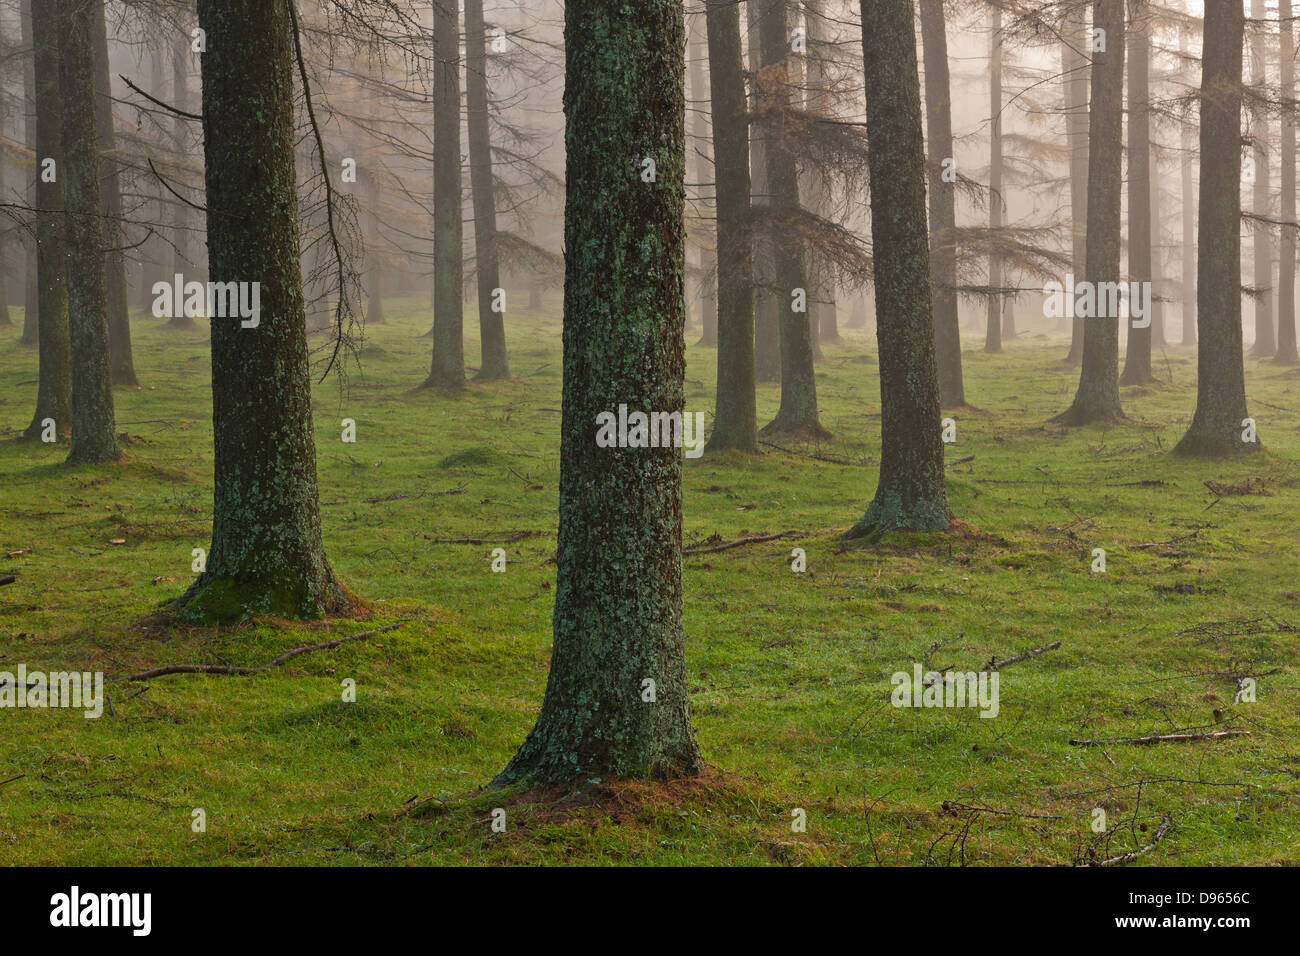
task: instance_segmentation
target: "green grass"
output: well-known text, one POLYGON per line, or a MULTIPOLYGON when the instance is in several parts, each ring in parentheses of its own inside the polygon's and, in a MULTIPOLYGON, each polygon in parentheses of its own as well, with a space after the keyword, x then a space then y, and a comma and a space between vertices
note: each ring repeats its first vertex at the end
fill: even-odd
MULTIPOLYGON (((1194 410, 1194 354, 1174 347, 1155 362, 1166 383, 1124 392, 1128 423, 1068 431, 1046 422, 1071 399, 1077 379, 1059 340, 1025 335, 1000 356, 965 352, 969 408, 952 411, 958 425, 949 490, 959 529, 845 550, 838 539, 871 500, 879 459, 875 337, 858 332, 819 363, 818 386, 829 443, 685 462, 685 544, 794 530, 796 537, 684 559, 685 615, 694 722, 710 773, 662 787, 613 782, 562 801, 539 793, 480 793, 530 729, 546 683, 553 598, 561 355, 555 296, 544 315, 518 314, 508 322, 514 380, 469 388, 457 397, 417 389, 429 366, 426 303, 393 298, 346 393, 331 380, 318 387, 315 421, 326 547, 339 577, 370 606, 365 618, 304 625, 264 619, 214 631, 137 626, 192 581, 191 549, 208 546, 211 496, 211 398, 205 333, 172 332, 148 316, 134 323, 141 388, 114 392, 129 461, 109 467, 65 468, 66 448, 18 441, 35 401, 36 353, 16 345, 18 328, 0 329, 0 573, 19 577, 0 592, 0 669, 101 669, 111 678, 165 663, 262 664, 291 647, 399 621, 405 627, 246 678, 189 674, 111 686, 112 713, 91 721, 70 710, 0 710, 0 782, 0 817, 0 864, 842 863, 895 865, 1068 863, 1082 855, 1114 856, 1147 843, 1166 815, 1173 829, 1139 864, 1300 863, 1297 523, 1300 427, 1293 412, 1300 373, 1248 360, 1250 406, 1267 453, 1234 462, 1196 462, 1168 455, 1194 410), (1062 648, 1003 669, 999 717, 981 720, 975 710, 893 709, 890 676, 925 658, 964 670, 1057 640, 1062 648), (1114 738, 1213 725, 1251 734, 1189 744, 1070 746, 1070 738, 1114 738), (437 539, 509 538, 507 572, 490 572, 492 545, 437 543, 437 539), (1258 679, 1258 702, 1234 704, 1234 674, 1277 670, 1258 679), (1203 483, 1244 484, 1259 494, 1216 497, 1203 483), (1093 547, 1107 550, 1107 574, 1090 574, 1093 547), (807 549, 808 572, 791 573, 793 546, 807 549), (342 418, 356 419, 357 444, 341 443, 342 418), (1089 829, 1094 807, 1108 812, 1107 834, 1089 829), (794 807, 807 810, 807 833, 790 831, 794 807), (506 833, 490 831, 493 808, 506 808, 506 833), (207 811, 207 833, 191 832, 192 809, 207 811), (341 701, 344 679, 357 681, 357 703, 341 701)), ((715 352, 689 349, 687 407, 711 412, 715 352)), ((778 388, 760 388, 760 422, 776 413, 778 388)))

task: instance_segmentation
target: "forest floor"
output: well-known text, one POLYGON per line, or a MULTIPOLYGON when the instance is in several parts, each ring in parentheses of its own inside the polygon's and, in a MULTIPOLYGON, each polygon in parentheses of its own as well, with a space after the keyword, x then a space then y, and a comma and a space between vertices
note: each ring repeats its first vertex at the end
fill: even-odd
MULTIPOLYGON (((211 503, 211 395, 205 331, 177 332, 146 316, 133 323, 140 388, 114 391, 128 461, 107 467, 64 467, 66 448, 19 441, 35 400, 36 352, 16 345, 19 328, 0 328, 0 574, 18 578, 0 591, 0 670, 103 670, 112 708, 96 721, 72 710, 0 710, 0 864, 1066 864, 1107 859, 1159 842, 1133 864, 1300 864, 1300 522, 1300 371, 1247 359, 1250 408, 1266 452, 1234 461, 1194 462, 1169 455, 1194 411, 1195 354, 1173 346, 1156 357, 1159 384, 1123 390, 1126 423, 1068 430, 1047 422, 1072 399, 1077 379, 1059 339, 1025 334, 997 356, 965 351, 968 408, 953 410, 958 440, 946 448, 955 530, 845 549, 839 537, 863 512, 877 482, 879 410, 874 334, 856 331, 817 365, 827 442, 685 461, 685 546, 787 532, 781 539, 684 557, 685 619, 693 717, 708 773, 660 787, 616 782, 558 801, 545 794, 482 791, 530 730, 546 685, 554 588, 561 362, 557 296, 546 311, 509 320, 513 380, 469 387, 457 397, 417 389, 429 368, 428 303, 392 298, 345 392, 332 380, 318 386, 315 421, 325 541, 335 572, 370 608, 363 618, 305 625, 265 619, 218 630, 170 630, 138 624, 192 581, 192 549, 208 547, 211 503), (891 707, 891 676, 922 662, 968 670, 1058 641, 1061 647, 1001 668, 997 718, 972 709, 891 707), (287 649, 397 622, 404 626, 249 677, 184 674, 125 684, 113 679, 173 662, 262 665, 287 649), (1188 742, 1071 744, 1224 728, 1250 733, 1188 742), (1238 676, 1256 676, 1256 701, 1234 703, 1238 676), (506 572, 491 572, 492 548, 506 549, 506 572), (341 441, 342 419, 356 420, 356 444, 341 441), (794 547, 806 549, 807 572, 791 571, 794 547), (1092 573, 1094 547, 1106 550, 1106 573, 1092 573), (506 832, 492 832, 495 808, 505 809, 506 832), (356 680, 356 703, 343 702, 346 679, 356 680)), ((689 348, 687 408, 712 413, 715 351, 689 348)), ((775 414, 778 386, 760 388, 759 423, 775 414)), ((478 356, 472 310, 466 309, 467 360, 478 356)))

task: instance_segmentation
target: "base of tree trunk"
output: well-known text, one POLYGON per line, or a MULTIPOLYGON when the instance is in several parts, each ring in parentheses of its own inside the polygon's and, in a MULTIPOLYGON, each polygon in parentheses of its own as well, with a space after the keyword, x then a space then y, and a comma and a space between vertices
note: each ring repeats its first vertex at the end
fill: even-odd
POLYGON ((714 430, 705 445, 705 454, 714 455, 731 451, 739 452, 749 455, 757 455, 759 451, 756 439, 751 437, 731 436, 724 431, 719 431, 715 422, 714 430))
POLYGON ((164 328, 176 330, 194 330, 199 328, 198 324, 189 315, 182 315, 171 318, 164 326, 164 328))
POLYGON ((1120 386, 1140 386, 1149 384, 1153 379, 1152 375, 1149 369, 1142 370, 1130 368, 1126 366, 1121 375, 1118 382, 1120 386))
POLYGON ((951 524, 951 512, 944 496, 937 499, 912 499, 908 496, 894 491, 878 492, 862 518, 842 536, 845 540, 864 539, 873 542, 894 531, 947 531, 951 524))
POLYGON ((437 375, 431 374, 418 386, 418 390, 431 389, 437 389, 447 391, 458 391, 464 388, 466 382, 464 378, 451 375, 437 375))
POLYGON ((476 374, 472 376, 472 380, 476 382, 483 382, 507 380, 511 378, 508 368, 504 363, 500 365, 488 365, 483 367, 476 374))
POLYGON ((1080 402, 1076 399, 1072 405, 1061 413, 1048 420, 1053 423, 1074 427, 1097 423, 1115 423, 1126 419, 1121 406, 1117 403, 1097 404, 1080 402))
POLYGON ((111 379, 111 384, 115 386, 121 385, 124 386, 139 387, 140 383, 137 377, 133 371, 122 372, 118 371, 113 371, 111 379))
POLYGON ((626 754, 585 754, 573 751, 572 740, 583 738, 564 728, 552 728, 550 734, 540 719, 538 725, 503 771, 489 783, 489 787, 495 789, 523 783, 580 788, 595 779, 621 778, 646 779, 658 782, 697 775, 703 770, 703 763, 692 733, 688 726, 676 741, 659 743, 653 755, 633 751, 626 754))
POLYGON ((229 624, 254 614, 261 614, 293 619, 317 619, 344 612, 355 607, 355 602, 327 568, 325 581, 312 582, 295 575, 286 574, 250 581, 204 573, 186 593, 176 600, 172 606, 178 617, 189 623, 210 624, 229 624))
POLYGON ((37 347, 40 341, 35 337, 29 338, 25 336, 20 336, 17 342, 18 345, 31 348, 37 347))
POLYGON ((1241 427, 1235 424, 1230 427, 1207 427, 1198 425, 1194 422, 1187 432, 1173 449, 1173 453, 1182 456, 1219 459, 1260 452, 1263 448, 1262 441, 1245 442, 1240 439, 1241 427))
POLYGON ((796 418, 792 415, 778 413, 776 418, 759 430, 759 435, 770 436, 781 436, 811 441, 816 440, 827 440, 831 438, 831 433, 820 425, 816 418, 796 418))
POLYGON ((1293 349, 1288 352, 1281 351, 1274 355, 1271 360, 1271 364, 1285 366, 1292 366, 1300 364, 1300 355, 1293 349))

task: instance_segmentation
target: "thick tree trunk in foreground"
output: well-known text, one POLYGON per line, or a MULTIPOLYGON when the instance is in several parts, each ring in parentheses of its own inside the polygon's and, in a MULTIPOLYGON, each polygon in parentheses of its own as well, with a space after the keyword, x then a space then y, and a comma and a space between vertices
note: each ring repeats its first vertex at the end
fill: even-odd
POLYGON ((1242 422, 1247 418, 1241 314, 1240 203, 1241 84, 1244 16, 1241 4, 1225 1, 1206 4, 1200 110, 1200 146, 1201 168, 1198 234, 1198 311, 1200 330, 1197 401, 1192 423, 1176 447, 1178 453, 1215 457, 1257 451, 1263 446, 1242 422))
POLYGON ((94 9, 100 0, 58 0, 59 24, 59 75, 62 98, 62 135, 63 157, 61 176, 64 182, 67 255, 67 279, 72 381, 72 432, 69 464, 100 464, 122 457, 117 444, 109 362, 107 284, 105 277, 99 152, 96 133, 94 66, 94 9))
MULTIPOLYGON (((1296 365, 1300 358, 1297 354, 1295 280, 1296 266, 1296 229, 1283 225, 1280 240, 1277 349, 1274 359, 1275 364, 1296 365)), ((1281 119, 1281 221, 1296 222, 1296 129, 1294 113, 1284 109, 1281 119)), ((1291 0, 1279 0, 1281 81, 1280 96, 1286 102, 1295 96, 1294 67, 1295 45, 1291 0)))
MULTIPOLYGON (((776 416, 762 431, 769 434, 787 434, 802 437, 826 437, 818 419, 812 338, 807 309, 811 298, 805 262, 804 243, 794 228, 779 226, 772 241, 776 260, 776 298, 780 319, 781 402, 776 416), (796 308, 802 299, 802 311, 796 308)), ((796 88, 786 13, 786 0, 757 0, 760 11, 760 40, 763 68, 760 81, 760 103, 782 114, 788 106, 792 89, 796 88)), ((767 175, 773 213, 778 221, 793 220, 800 210, 797 166, 788 133, 772 120, 766 124, 767 175)))
POLYGON ((584 184, 567 192, 565 211, 566 272, 560 501, 553 653, 546 694, 536 725, 496 783, 527 778, 563 783, 590 777, 663 775, 696 771, 700 759, 691 728, 685 671, 681 581, 682 449, 597 447, 597 416, 625 404, 643 412, 682 412, 684 365, 684 32, 681 0, 642 0, 634 17, 616 0, 569 0, 566 7, 566 182, 584 184), (629 174, 629 157, 646 156, 656 159, 656 183, 629 174))
POLYGON ((310 370, 301 272, 294 150, 294 39, 290 0, 199 0, 199 23, 208 36, 208 51, 202 55, 203 125, 210 276, 214 282, 259 283, 260 307, 255 328, 239 317, 211 318, 214 455, 214 515, 212 539, 205 570, 180 602, 187 616, 210 621, 234 621, 249 612, 315 618, 343 605, 344 595, 328 564, 322 541, 312 420, 310 370))
POLYGON ((925 73, 925 100, 927 112, 927 140, 928 148, 931 286, 940 399, 943 408, 965 405, 957 293, 955 183, 944 181, 943 164, 954 157, 949 69, 943 0, 920 0, 920 15, 925 73))
MULTIPOLYGON (((1002 53, 1003 44, 1001 8, 994 6, 991 11, 989 69, 990 79, 990 159, 988 207, 990 233, 994 235, 1001 229, 1004 200, 1002 193, 1002 53)), ((1002 285, 1001 261, 995 252, 989 254, 988 265, 989 297, 987 301, 985 352, 1000 352, 1002 345, 1002 329, 1001 316, 1003 299, 999 291, 1002 285)))
POLYGON ((753 248, 750 207, 750 176, 748 162, 748 133, 738 5, 709 4, 706 9, 716 183, 718 304, 717 329, 717 381, 715 418, 707 449, 731 448, 757 453, 754 336, 753 248))
MULTIPOLYGON (((779 382, 781 371, 779 328, 780 303, 776 293, 776 261, 771 230, 764 226, 753 230, 754 241, 755 375, 756 382, 779 382)), ((750 121, 750 143, 751 197, 754 206, 768 206, 771 202, 768 168, 766 136, 762 123, 750 121)), ((757 0, 745 4, 747 19, 748 60, 751 77, 760 70, 763 60, 760 45, 760 6, 757 0)), ((751 106, 756 112, 760 98, 755 83, 751 91, 751 106)))
MULTIPOLYGON (((1077 278, 1086 272, 1089 133, 1089 68, 1087 56, 1089 46, 1086 16, 1082 5, 1067 11, 1065 26, 1066 34, 1062 42, 1062 65, 1065 90, 1067 143, 1069 151, 1069 169, 1073 275, 1077 278)), ((1076 316, 1070 321, 1071 342, 1066 361, 1076 365, 1082 360, 1085 320, 1076 316)))
POLYGON ((862 0, 862 13, 872 234, 881 394, 881 468, 875 496, 863 516, 845 536, 876 538, 892 530, 945 530, 950 524, 950 512, 946 498, 934 332, 930 298, 931 281, 925 199, 926 168, 921 123, 921 110, 911 0, 862 0))
MULTIPOLYGON (((699 197, 707 194, 707 183, 717 175, 710 157, 708 119, 713 114, 709 107, 711 75, 706 82, 704 65, 708 55, 704 38, 707 28, 703 18, 698 18, 694 32, 688 28, 688 72, 690 91, 689 127, 691 135, 687 150, 687 167, 699 197)), ((702 330, 698 345, 710 347, 718 345, 718 300, 716 251, 711 254, 703 243, 698 248, 697 265, 700 275, 697 283, 702 330)), ((701 197, 699 205, 707 220, 699 226, 701 234, 707 238, 711 231, 707 218, 710 203, 701 197)), ((744 116, 743 101, 740 116, 744 116)))
MULTIPOLYGON (((1123 95, 1124 65, 1124 0, 1095 0, 1093 23, 1105 39, 1105 50, 1093 50, 1089 126, 1089 149, 1086 264, 1084 280, 1097 290, 1100 284, 1120 282, 1123 95)), ((1055 419, 1071 426, 1123 417, 1118 388, 1118 316, 1101 314, 1111 310, 1101 307, 1102 296, 1097 295, 1097 315, 1084 319, 1084 341, 1080 381, 1073 405, 1055 419)))
POLYGON ((497 300, 497 290, 501 288, 496 238, 496 216, 489 120, 489 96, 487 76, 487 60, 483 0, 465 0, 467 116, 474 225, 476 270, 481 346, 480 371, 474 376, 478 382, 509 378, 504 325, 504 311, 494 311, 497 300))
MULTIPOLYGON (((1255 357, 1270 357, 1277 351, 1273 319, 1272 264, 1273 255, 1272 226, 1256 219, 1251 225, 1253 265, 1252 283, 1259 292, 1252 300, 1255 323, 1255 340, 1250 354, 1255 357)), ((1268 141, 1270 120, 1267 109, 1261 104, 1253 102, 1251 112, 1255 178, 1252 194, 1252 210, 1256 215, 1270 218, 1271 192, 1270 158, 1268 141)), ((1251 57, 1251 84, 1258 89, 1264 87, 1266 72, 1266 43, 1263 29, 1252 29, 1250 44, 1251 57)), ((1251 18, 1261 25, 1265 22, 1266 12, 1264 0, 1251 0, 1251 18)))
POLYGON ((71 434, 71 389, 70 338, 66 276, 66 242, 64 216, 63 175, 47 182, 45 162, 53 161, 56 172, 63 168, 58 38, 59 34, 57 0, 31 0, 34 59, 34 98, 36 118, 36 161, 35 178, 39 335, 39 383, 34 417, 23 436, 29 438, 41 438, 47 418, 54 420, 59 437, 71 434))
MULTIPOLYGON (((1128 40, 1128 258, 1129 281, 1152 283, 1152 220, 1151 215, 1149 63, 1151 44, 1146 18, 1149 12, 1146 0, 1130 0, 1131 28, 1128 40)), ((1120 379, 1120 385, 1142 385, 1151 381, 1151 356, 1152 334, 1151 326, 1139 327, 1129 320, 1125 363, 1120 379)))
POLYGON ((108 317, 108 340, 111 380, 113 385, 139 385, 134 369, 127 295, 124 232, 122 225, 123 206, 116 146, 108 56, 107 27, 103 0, 96 0, 93 6, 95 93, 95 111, 100 155, 99 170, 104 218, 102 224, 108 317))
POLYGON ((431 371, 423 386, 458 389, 464 385, 462 207, 460 136, 459 20, 456 0, 433 0, 434 110, 434 314, 432 331, 433 345, 431 371))

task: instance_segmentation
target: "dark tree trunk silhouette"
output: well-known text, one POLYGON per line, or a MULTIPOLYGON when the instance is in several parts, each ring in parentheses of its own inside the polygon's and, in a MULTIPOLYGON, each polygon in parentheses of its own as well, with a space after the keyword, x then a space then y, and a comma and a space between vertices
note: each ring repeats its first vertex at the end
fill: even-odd
MULTIPOLYGON (((805 101, 808 109, 822 113, 832 113, 826 67, 826 60, 833 47, 827 38, 824 0, 803 0, 807 50, 806 62, 805 101)), ((808 253, 809 315, 815 358, 821 358, 819 342, 835 342, 839 340, 836 312, 836 287, 833 269, 820 254, 810 249, 808 253)), ((825 184, 811 167, 806 178, 807 207, 818 216, 827 217, 829 198, 825 184)))
MULTIPOLYGON (((188 282, 195 270, 191 267, 189 232, 191 217, 188 206, 174 196, 169 196, 171 212, 172 236, 172 273, 165 278, 173 282, 173 276, 180 275, 188 282)), ((172 106, 183 111, 190 111, 188 74, 191 50, 189 37, 182 33, 173 44, 171 57, 172 71, 172 106)), ((173 147, 178 161, 183 163, 188 155, 187 146, 188 135, 187 120, 180 116, 172 116, 173 147)), ((169 329, 184 330, 196 329, 198 325, 185 309, 173 314, 166 325, 169 329)))
MULTIPOLYGON (((1131 27, 1128 38, 1128 180, 1128 272, 1130 281, 1151 283, 1152 279, 1151 155, 1150 134, 1149 62, 1151 45, 1146 19, 1149 12, 1147 0, 1130 0, 1131 27)), ((1120 379, 1120 385, 1143 385, 1151 380, 1152 331, 1150 324, 1139 328, 1131 319, 1127 324, 1127 344, 1124 367, 1120 379)), ((1147 320, 1153 318, 1148 311, 1147 320)))
POLYGON ((1198 304, 1199 330, 1197 401, 1192 423, 1174 450, 1178 453, 1213 457, 1258 451, 1262 443, 1243 439, 1247 436, 1241 298, 1240 217, 1241 116, 1244 15, 1241 4, 1225 1, 1206 5, 1200 99, 1200 149, 1201 167, 1198 235, 1198 304))
MULTIPOLYGON (((1069 153, 1069 169, 1073 274, 1076 279, 1086 272, 1089 135, 1089 47, 1086 11, 1084 5, 1076 4, 1066 12, 1062 52, 1062 65, 1065 88, 1067 145, 1069 153)), ((1076 365, 1082 360, 1085 325, 1083 317, 1074 316, 1070 323, 1071 342, 1066 361, 1076 365)))
MULTIPOLYGON (((1084 279, 1095 290, 1103 283, 1120 282, 1123 95, 1125 41, 1124 0, 1095 0, 1093 24, 1104 39, 1105 50, 1093 49, 1089 123, 1089 149, 1086 264, 1084 279)), ((1118 389, 1118 317, 1100 315, 1109 309, 1100 307, 1102 295, 1096 295, 1098 315, 1085 319, 1082 364, 1078 389, 1073 404, 1055 420, 1072 425, 1114 420, 1123 416, 1118 389)))
POLYGON ((39 380, 36 408, 32 421, 23 436, 38 439, 45 430, 47 419, 54 421, 58 436, 70 435, 72 394, 69 320, 66 278, 66 238, 63 214, 64 200, 61 116, 62 108, 59 69, 59 32, 57 0, 30 0, 34 55, 34 85, 36 161, 35 180, 39 331, 39 380), (47 174, 51 162, 54 175, 47 174))
POLYGON ((952 129, 951 98, 945 19, 943 0, 920 0, 920 16, 925 74, 925 100, 927 111, 927 139, 928 147, 931 286, 940 399, 942 407, 953 407, 965 404, 957 294, 955 183, 944 180, 944 162, 955 161, 952 129))
MULTIPOLYGON (((1002 193, 1002 55, 1003 45, 1001 8, 993 6, 991 10, 989 69, 990 79, 990 159, 988 204, 990 233, 994 235, 1001 229, 1004 200, 1002 193)), ((1000 257, 994 252, 988 256, 989 296, 987 300, 985 351, 998 353, 1002 346, 1002 278, 1000 257)))
POLYGON ((754 336, 753 249, 750 207, 750 175, 748 163, 748 131, 738 5, 709 3, 706 12, 716 184, 718 305, 717 326, 717 381, 715 419, 707 447, 710 451, 727 448, 757 453, 754 336))
POLYGON ((327 562, 322 539, 312 418, 310 370, 301 272, 294 150, 294 28, 290 0, 198 0, 199 23, 209 42, 201 61, 209 272, 214 282, 260 283, 260 310, 255 328, 238 318, 211 318, 214 457, 214 511, 212 541, 203 573, 179 602, 187 616, 208 621, 231 621, 253 612, 293 617, 318 617, 343 605, 344 595, 327 562))
MULTIPOLYGON (((24 230, 20 233, 25 254, 24 313, 23 331, 18 341, 23 346, 36 346, 39 340, 39 282, 37 245, 31 234, 24 230)), ((35 56, 25 56, 22 83, 23 109, 23 135, 25 145, 37 156, 35 104, 35 56)), ((24 49, 32 49, 32 21, 30 0, 20 0, 19 7, 21 42, 24 49)), ((36 184, 40 174, 38 170, 28 180, 25 193, 29 206, 37 209, 36 184)))
MULTIPOLYGON (((755 377, 757 382, 774 382, 780 380, 781 366, 779 331, 779 315, 780 305, 776 292, 774 239, 770 229, 761 226, 753 230, 754 241, 755 377)), ((756 206, 767 206, 771 204, 767 154, 766 135, 761 123, 750 121, 750 136, 751 202, 756 206)), ((751 75, 757 73, 763 62, 759 39, 761 15, 759 2, 746 3, 749 71, 751 75)), ((759 96, 755 84, 751 89, 751 106, 756 112, 759 96)))
MULTIPOLYGON (((1255 340, 1250 354, 1255 357, 1271 357, 1277 351, 1273 319, 1272 260, 1272 226, 1266 222, 1255 220, 1251 227, 1253 264, 1252 283, 1259 293, 1252 299, 1255 324, 1255 340)), ((1269 113, 1264 104, 1252 100, 1251 123, 1255 177, 1252 192, 1252 211, 1258 216, 1271 218, 1271 178, 1269 144, 1269 113)), ((1257 89, 1264 87, 1266 74, 1266 40, 1262 29, 1253 29, 1250 42, 1251 82, 1257 89)), ((1251 18, 1261 25, 1265 22, 1266 10, 1263 0, 1251 0, 1251 18)))
POLYGON ((509 378, 504 325, 504 311, 495 311, 497 290, 501 288, 496 237, 496 215, 489 119, 489 97, 487 73, 486 30, 483 11, 483 0, 465 0, 466 85, 468 138, 474 220, 475 254, 481 346, 480 371, 473 377, 480 382, 509 378))
POLYGON ((433 340, 431 371, 423 386, 458 389, 464 385, 462 206, 460 142, 459 18, 456 0, 433 0, 434 114, 434 212, 434 314, 431 332, 433 340))
POLYGON ((845 536, 874 539, 892 530, 943 530, 949 526, 950 513, 946 497, 938 383, 930 295, 931 282, 925 199, 926 166, 921 123, 921 109, 911 0, 863 0, 861 5, 875 287, 880 376, 882 449, 879 481, 874 497, 863 516, 845 536))
POLYGON ((559 521, 553 651, 546 693, 536 725, 496 782, 507 783, 525 778, 562 783, 607 776, 657 776, 697 770, 700 759, 691 728, 684 656, 681 577, 682 453, 679 448, 609 448, 596 445, 597 416, 624 403, 641 411, 682 411, 684 380, 684 23, 680 0, 642 0, 632 17, 624 3, 607 0, 567 0, 565 35, 566 182, 570 183, 565 205, 564 367, 559 521), (629 156, 655 159, 656 182, 629 174, 629 156))
MULTIPOLYGON (((1274 363, 1284 365, 1293 365, 1300 361, 1297 351, 1295 279, 1296 269, 1296 228, 1283 225, 1280 230, 1280 244, 1277 345, 1274 363)), ((1281 206, 1280 219, 1285 223, 1295 222, 1297 213, 1296 192, 1296 128, 1294 114, 1289 110, 1283 110, 1281 118, 1281 206)), ((1294 66, 1295 46, 1291 0, 1279 0, 1278 12, 1280 23, 1280 96, 1283 101, 1291 101, 1295 94, 1294 66)))
MULTIPOLYGON (((1196 144, 1196 129, 1190 122, 1184 124, 1181 131, 1181 144, 1182 155, 1180 165, 1182 217, 1182 271, 1180 292, 1182 303, 1181 345, 1186 346, 1196 345, 1196 264, 1197 260, 1195 226, 1196 222, 1196 197, 1192 174, 1196 144)), ((1189 28, 1180 31, 1179 50, 1183 56, 1188 55, 1189 28)))

